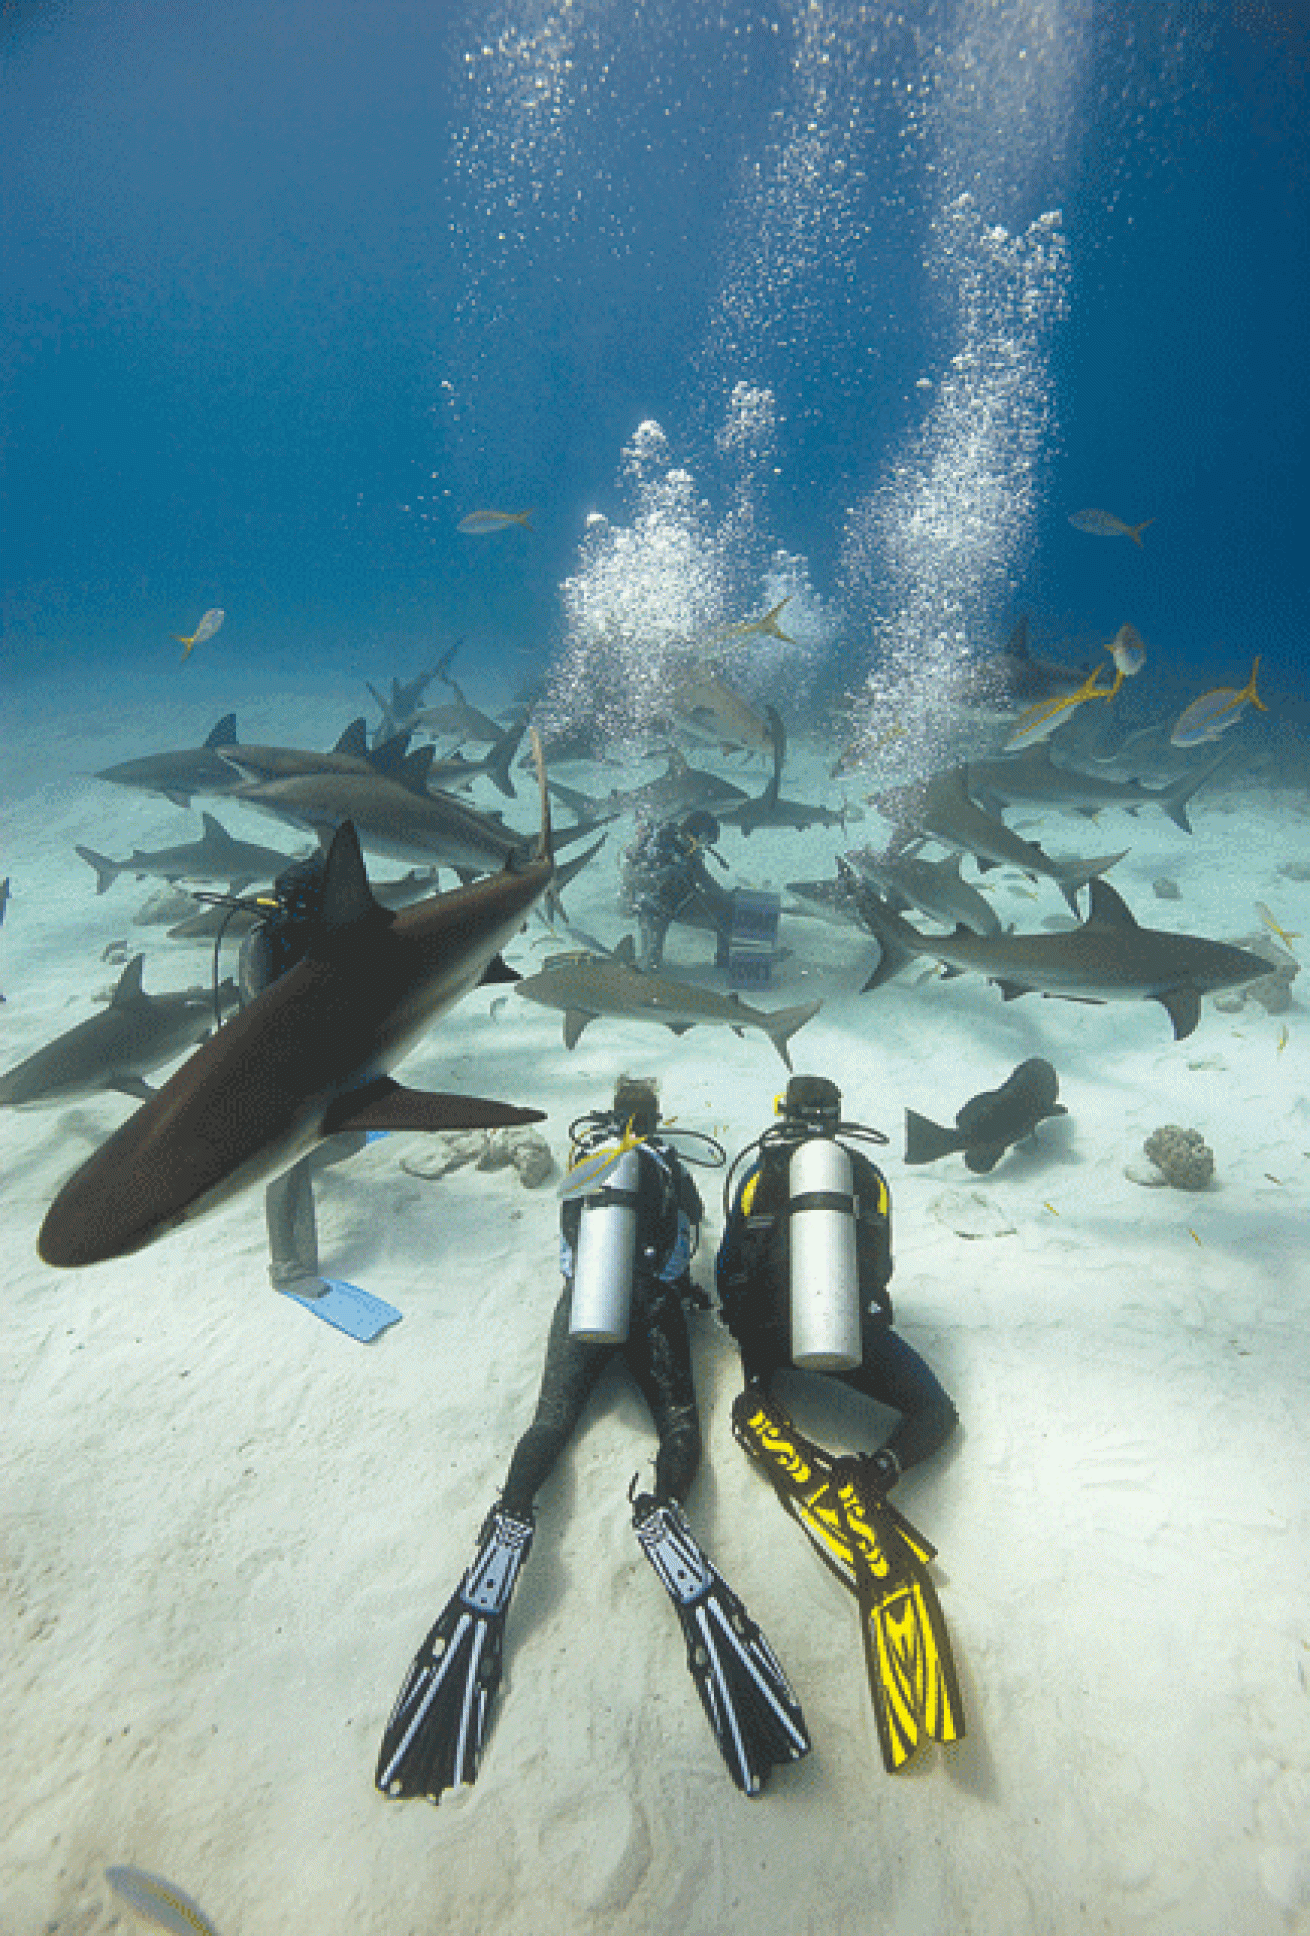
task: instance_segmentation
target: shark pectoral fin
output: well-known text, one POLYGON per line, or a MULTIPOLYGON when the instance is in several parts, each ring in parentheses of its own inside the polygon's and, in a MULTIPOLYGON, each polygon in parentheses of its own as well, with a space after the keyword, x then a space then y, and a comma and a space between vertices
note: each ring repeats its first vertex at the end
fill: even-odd
POLYGON ((166 788, 161 790, 162 796, 171 803, 185 810, 190 810, 192 796, 187 792, 177 789, 170 789, 166 788))
POLYGON ((636 967, 635 941, 632 933, 627 933, 621 938, 612 951, 612 958, 631 967, 636 967))
POLYGON ((939 964, 938 975, 941 980, 953 979, 963 975, 966 971, 958 967, 943 962, 939 964))
POLYGON ((1175 1041, 1188 1036, 1196 1029, 1200 1016, 1200 995, 1194 988, 1187 987, 1167 991, 1155 997, 1167 1011, 1173 1025, 1175 1041))
POLYGON ((976 863, 980 873, 984 873, 988 872, 1000 864, 996 861, 986 857, 980 856, 976 856, 976 863))
POLYGON ((147 1101, 153 1098, 155 1091, 138 1076, 124 1075, 111 1077, 106 1080, 104 1087, 118 1092, 138 1101, 147 1101))
POLYGON ((505 1127, 544 1121, 544 1112, 474 1096, 409 1090, 386 1076, 337 1098, 325 1111, 320 1133, 325 1138, 348 1130, 437 1132, 461 1129, 505 1127))
POLYGON ((1001 979, 997 979, 995 985, 1000 989, 1003 1000, 1008 1001, 1017 999, 1034 991, 1027 985, 1001 979))
POLYGON ((498 953, 487 966, 479 985, 485 985, 516 982, 522 979, 521 975, 506 963, 502 955, 498 953))
POLYGON ((563 1038, 566 1048, 573 1049, 585 1028, 596 1017, 593 1013, 576 1009, 569 1009, 565 1012, 563 1024, 563 1038))

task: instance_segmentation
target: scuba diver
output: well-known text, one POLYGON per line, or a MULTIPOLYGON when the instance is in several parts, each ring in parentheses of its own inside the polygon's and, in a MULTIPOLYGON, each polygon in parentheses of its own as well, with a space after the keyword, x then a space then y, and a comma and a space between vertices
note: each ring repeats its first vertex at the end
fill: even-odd
POLYGON ((740 1350, 745 1386, 733 1406, 734 1434, 774 1484, 782 1503, 860 1602, 870 1684, 885 1762, 890 1772, 902 1766, 921 1739, 956 1740, 963 1732, 962 1704, 940 1607, 926 1569, 934 1549, 887 1500, 901 1475, 940 1448, 959 1423, 955 1407, 929 1366, 892 1328, 890 1202, 886 1180, 858 1143, 886 1144, 882 1133, 844 1120, 838 1086, 823 1076, 794 1075, 776 1106, 780 1119, 738 1155, 724 1184, 725 1229, 715 1268, 721 1313, 740 1350), (831 1376, 901 1415, 887 1438, 873 1453, 839 1459, 801 1436, 772 1393, 777 1376, 789 1364, 831 1376), (735 1193, 732 1178, 753 1157, 735 1193))
MULTIPOLYGON (((375 1778, 378 1789, 389 1798, 428 1797, 475 1781, 489 1729, 489 1710, 500 1680, 504 1628, 513 1590, 533 1542, 535 1497, 569 1440, 604 1367, 620 1356, 649 1405, 658 1441, 653 1492, 630 1497, 636 1538, 676 1607, 699 1697, 733 1781, 749 1796, 759 1793, 773 1765, 802 1757, 811 1745, 799 1706, 765 1637, 695 1539, 683 1508, 702 1455, 684 1303, 709 1303, 692 1285, 689 1267, 704 1210, 695 1183, 663 1133, 653 1084, 620 1078, 609 1111, 591 1113, 571 1126, 572 1160, 560 1222, 563 1290, 553 1315, 536 1415, 513 1452, 502 1494, 482 1525, 475 1557, 411 1664, 385 1731, 375 1778)), ((710 1143, 710 1164, 722 1163, 722 1147, 710 1143)))
POLYGON ((733 894, 712 878, 701 855, 706 851, 713 853, 721 831, 718 820, 704 808, 692 811, 681 820, 643 823, 623 859, 623 880, 626 910, 638 918, 638 967, 652 971, 661 967, 667 930, 675 919, 712 929, 717 935, 716 966, 727 964, 734 917, 733 894))

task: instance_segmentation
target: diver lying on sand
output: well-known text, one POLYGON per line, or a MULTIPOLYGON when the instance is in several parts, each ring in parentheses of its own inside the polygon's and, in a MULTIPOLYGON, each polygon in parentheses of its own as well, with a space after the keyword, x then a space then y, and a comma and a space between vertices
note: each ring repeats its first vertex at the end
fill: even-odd
POLYGON ((703 1209, 695 1183, 660 1130, 654 1086, 621 1078, 609 1112, 598 1112, 574 1125, 573 1190, 561 1210, 561 1258, 565 1282, 551 1325, 537 1414, 514 1451, 502 1495, 483 1524, 474 1558, 411 1665, 384 1734, 375 1781, 384 1796, 439 1798, 445 1791, 476 1780, 500 1676, 504 1626, 515 1584, 532 1545, 535 1497, 571 1437, 603 1367, 620 1354, 650 1407, 658 1441, 653 1493, 635 1497, 633 1523, 639 1544, 675 1604, 687 1646, 689 1668, 732 1780, 749 1796, 760 1792, 773 1765, 802 1757, 811 1745, 799 1706, 767 1641, 696 1541, 682 1507, 698 1470, 702 1444, 683 1303, 699 1301, 688 1268, 703 1209))
POLYGON ((827 1563, 859 1599, 871 1691, 885 1764, 890 1773, 903 1766, 923 1738, 954 1741, 964 1733, 963 1711, 948 1638, 926 1564, 935 1550, 888 1502, 887 1494, 904 1472, 936 1451, 957 1427, 956 1409, 930 1368, 892 1328, 890 1202, 885 1178, 855 1143, 886 1142, 881 1133, 841 1120, 841 1091, 826 1077, 793 1076, 777 1106, 780 1119, 737 1156, 725 1184, 725 1229, 715 1276, 722 1314, 739 1346, 746 1386, 733 1405, 734 1432, 827 1563), (789 1364, 830 1375, 902 1415, 887 1440, 871 1455, 837 1459, 801 1436, 772 1395, 776 1376, 789 1364), (732 1178, 750 1155, 755 1156, 733 1197, 732 1178))

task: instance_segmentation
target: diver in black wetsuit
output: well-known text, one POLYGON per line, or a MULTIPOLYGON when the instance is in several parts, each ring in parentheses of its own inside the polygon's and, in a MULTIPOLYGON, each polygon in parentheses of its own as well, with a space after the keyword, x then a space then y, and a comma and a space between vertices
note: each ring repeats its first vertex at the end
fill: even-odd
POLYGON ((706 809, 696 809, 680 821, 653 822, 641 826, 624 859, 623 876, 627 908, 638 921, 638 966, 647 971, 661 968, 668 927, 677 919, 713 929, 717 936, 716 965, 726 964, 733 924, 733 893, 711 877, 701 854, 714 850, 720 831, 719 822, 706 809))
POLYGON ((514 1450, 502 1497, 484 1522, 474 1560, 411 1665, 383 1739, 375 1783, 387 1797, 429 1797, 476 1779, 500 1668, 504 1624, 514 1586, 533 1541, 535 1497, 571 1436, 602 1370, 621 1356, 649 1405, 658 1439, 653 1493, 635 1497, 633 1523, 639 1542, 676 1605, 687 1641, 689 1667, 732 1778, 745 1793, 758 1794, 773 1764, 803 1756, 810 1745, 799 1707, 763 1635, 697 1544, 682 1508, 700 1464, 701 1437, 684 1303, 709 1303, 692 1285, 689 1265, 704 1208, 695 1184, 660 1129, 654 1086, 624 1079, 616 1087, 612 1109, 591 1117, 575 1145, 575 1168, 590 1178, 561 1207, 561 1247, 564 1287, 552 1320, 536 1416, 514 1450))
POLYGON ((716 1285, 725 1323, 739 1345, 746 1384, 768 1396, 778 1372, 793 1362, 789 1236, 789 1163, 798 1144, 812 1136, 831 1138, 844 1146, 852 1169, 859 1306, 859 1364, 825 1372, 902 1415, 884 1445, 860 1464, 870 1484, 883 1495, 904 1472, 938 1450, 959 1423, 954 1405, 928 1365, 893 1329, 889 1284, 892 1272, 889 1192, 880 1170, 850 1141, 874 1139, 876 1133, 841 1124, 841 1094, 836 1085, 824 1077, 792 1076, 780 1106, 781 1121, 758 1139, 756 1160, 745 1173, 728 1210, 716 1266, 716 1285))

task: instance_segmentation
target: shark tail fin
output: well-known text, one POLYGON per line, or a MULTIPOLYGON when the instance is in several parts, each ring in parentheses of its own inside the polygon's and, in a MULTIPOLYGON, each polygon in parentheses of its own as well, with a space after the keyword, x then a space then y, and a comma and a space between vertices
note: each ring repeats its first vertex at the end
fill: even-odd
POLYGON ((1055 878, 1073 914, 1080 915, 1077 899, 1077 893, 1124 858, 1129 850, 1123 850, 1118 853, 1089 860, 1074 860, 1054 864, 1057 870, 1055 878))
POLYGON ((963 1149, 967 1140, 954 1129, 946 1129, 907 1107, 905 1114, 906 1143, 904 1160, 907 1165, 926 1164, 963 1149))
POLYGON ((602 834, 600 838, 589 847, 566 863, 557 866, 551 886, 547 891, 547 905, 553 915, 566 919, 561 899, 562 891, 595 856, 609 836, 602 834))
POLYGON ((75 846, 75 852, 95 870, 97 877, 96 895, 104 894, 122 870, 121 866, 86 846, 75 846))
POLYGON ((784 1010, 774 1011, 764 1016, 763 1025, 787 1069, 790 1073, 793 1067, 788 1046, 791 1036, 812 1019, 822 1006, 821 998, 784 1010))
POLYGON ((510 798, 517 798, 510 771, 511 764, 526 730, 526 715, 519 715, 485 755, 484 768, 487 776, 504 796, 510 798))
POLYGON ((1215 760, 1196 770, 1186 772, 1169 786, 1154 790, 1153 799, 1181 831, 1190 834, 1192 829, 1187 813, 1187 806, 1193 794, 1240 750, 1240 742, 1226 747, 1215 760))
POLYGON ((881 954, 877 966, 863 985, 861 992, 869 992, 881 987, 924 951, 921 936, 843 860, 839 860, 839 877, 846 888, 858 918, 879 943, 881 954))

